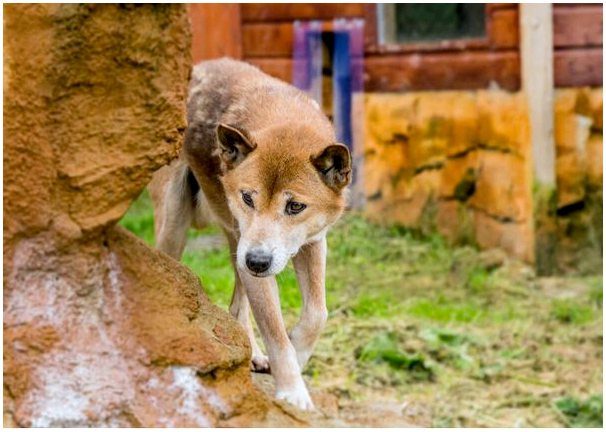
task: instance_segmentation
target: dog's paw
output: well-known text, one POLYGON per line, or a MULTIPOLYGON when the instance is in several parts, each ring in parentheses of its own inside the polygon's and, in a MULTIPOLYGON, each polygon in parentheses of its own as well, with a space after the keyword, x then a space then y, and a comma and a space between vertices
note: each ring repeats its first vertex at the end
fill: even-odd
POLYGON ((276 394, 276 399, 280 400, 284 400, 295 406, 300 409, 306 411, 314 410, 315 408, 307 390, 304 385, 294 390, 286 391, 278 391, 276 394))
POLYGON ((263 354, 257 354, 253 356, 251 362, 251 371, 259 373, 270 373, 270 367, 269 360, 267 356, 263 354))

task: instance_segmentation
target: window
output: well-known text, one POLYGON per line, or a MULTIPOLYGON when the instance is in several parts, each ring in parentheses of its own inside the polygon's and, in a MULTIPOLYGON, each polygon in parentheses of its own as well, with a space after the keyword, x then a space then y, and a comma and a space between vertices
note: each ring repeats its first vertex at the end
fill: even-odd
POLYGON ((449 3, 451 4, 379 4, 377 12, 379 44, 405 44, 438 42, 448 40, 472 39, 486 37, 485 4, 449 3))

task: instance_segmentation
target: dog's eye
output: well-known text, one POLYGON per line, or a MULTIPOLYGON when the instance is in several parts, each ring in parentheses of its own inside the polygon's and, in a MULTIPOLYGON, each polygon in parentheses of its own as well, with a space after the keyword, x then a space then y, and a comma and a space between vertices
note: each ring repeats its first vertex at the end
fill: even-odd
POLYGON ((289 215, 295 215, 301 212, 307 207, 305 204, 293 201, 289 201, 286 206, 285 212, 289 215))
POLYGON ((244 192, 242 192, 242 198, 245 204, 254 209, 254 202, 250 193, 244 192))

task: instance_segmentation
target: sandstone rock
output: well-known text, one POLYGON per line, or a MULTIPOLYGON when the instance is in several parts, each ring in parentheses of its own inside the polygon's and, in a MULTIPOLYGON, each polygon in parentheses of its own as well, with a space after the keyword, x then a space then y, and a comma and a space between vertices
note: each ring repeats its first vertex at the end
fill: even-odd
POLYGON ((560 208, 577 203, 582 202, 585 198, 585 175, 582 163, 578 154, 572 153, 558 156, 556 162, 557 199, 557 206, 560 208))
POLYGON ((597 131, 603 131, 603 88, 593 88, 589 90, 589 91, 588 99, 589 97, 589 108, 593 123, 592 127, 597 131))
POLYGON ((434 218, 431 214, 431 207, 436 198, 436 192, 439 188, 439 184, 441 180, 441 171, 429 169, 414 176, 410 181, 398 183, 397 187, 392 189, 392 197, 383 211, 383 216, 385 221, 389 221, 406 226, 411 226, 423 229, 426 225, 431 225, 434 221, 427 221, 426 218, 434 218))
POLYGON ((454 244, 471 244, 475 243, 475 213, 468 208, 465 204, 453 199, 448 200, 440 200, 437 205, 436 222, 436 226, 439 233, 454 244))
POLYGON ((450 158, 470 152, 477 146, 480 119, 477 113, 477 101, 475 93, 469 92, 457 92, 453 94, 453 102, 451 105, 451 109, 448 115, 452 119, 452 123, 448 143, 446 147, 446 156, 450 158))
POLYGON ((430 167, 437 167, 443 164, 446 152, 452 131, 452 124, 451 111, 455 102, 452 94, 445 95, 441 98, 432 97, 432 95, 421 92, 417 94, 413 102, 409 138, 409 144, 406 149, 408 162, 411 167, 416 171, 430 167))
POLYGON ((555 209, 548 214, 537 217, 537 251, 548 251, 549 265, 538 266, 542 274, 553 270, 578 273, 596 273, 601 267, 602 243, 602 162, 602 88, 569 88, 556 90, 555 107, 556 180, 557 187, 554 205, 559 213, 554 217, 555 209), (546 241, 539 233, 547 231, 550 227, 552 231, 546 241))
POLYGON ((4 425, 31 426, 190 426, 302 425, 253 386, 249 370, 250 347, 242 329, 227 313, 210 304, 195 276, 186 268, 114 226, 157 169, 176 155, 185 123, 184 104, 189 68, 189 28, 186 5, 6 5, 5 9, 4 160, 4 425))
POLYGON ((516 223, 502 223, 496 220, 492 217, 480 211, 476 211, 474 217, 476 222, 475 227, 475 238, 477 243, 480 248, 485 249, 498 248, 503 250, 511 256, 521 259, 527 262, 534 262, 534 250, 528 248, 528 244, 534 245, 533 230, 533 220, 516 223))
POLYGON ((479 173, 479 164, 478 151, 474 149, 461 156, 453 157, 446 160, 442 173, 444 181, 440 183, 439 197, 443 198, 450 199, 462 199, 455 197, 457 186, 467 177, 473 177, 473 181, 477 181, 477 176, 479 173))
MULTIPOLYGON (((537 208, 543 206, 533 194, 532 151, 530 139, 530 124, 525 95, 490 90, 471 92, 411 92, 404 94, 366 94, 364 184, 367 204, 366 213, 372 219, 386 223, 400 223, 415 229, 434 224, 439 232, 455 243, 474 243, 484 247, 501 247, 512 255, 532 261, 535 254, 535 229, 545 233, 541 226, 556 226, 538 215, 537 208)), ((602 188, 602 88, 557 89, 555 99, 556 191, 554 207, 575 209, 598 202, 591 194, 602 188)), ((567 235, 562 228, 558 234, 549 234, 561 239, 567 235)), ((596 239, 586 238, 581 241, 592 245, 596 239)), ((600 223, 591 229, 597 233, 602 231, 600 223)), ((539 251, 552 248, 545 248, 541 239, 539 251)), ((601 215, 600 207, 590 211, 601 215)), ((571 249, 563 244, 558 250, 571 249)), ((556 212, 550 208, 547 213, 556 212)))
MULTIPOLYGON (((476 243, 475 235, 479 233, 483 244, 497 246, 503 242, 503 232, 510 232, 512 227, 500 227, 511 222, 526 224, 532 219, 531 176, 531 154, 528 113, 523 95, 496 91, 472 92, 419 92, 403 94, 366 94, 364 179, 366 194, 366 214, 372 219, 387 223, 398 223, 414 228, 434 227, 454 242, 476 243), (480 219, 473 217, 478 211, 494 220, 479 227, 480 219)), ((533 242, 529 231, 523 229, 518 246, 507 248, 521 257, 532 257, 533 242)))
POLYGON ((514 221, 518 222, 530 220, 531 216, 532 201, 530 194, 530 172, 526 164, 518 157, 511 154, 489 151, 480 151, 478 155, 478 177, 476 183, 476 191, 469 200, 469 204, 473 207, 481 210, 485 213, 505 222, 514 221))
POLYGON ((557 204, 559 208, 584 201, 585 196, 585 180, 587 173, 587 142, 590 135, 593 120, 591 116, 590 102, 587 91, 583 89, 564 89, 556 92, 555 111, 555 124, 554 137, 556 148, 556 170, 557 192, 557 204))
POLYGON ((479 121, 478 141, 480 146, 505 152, 510 152, 520 157, 522 162, 528 159, 532 150, 530 144, 530 126, 527 107, 524 94, 520 93, 511 94, 506 92, 493 91, 478 92, 478 109, 479 121))
POLYGON ((603 180, 603 139, 602 134, 593 133, 590 137, 587 143, 587 178, 589 185, 597 189, 601 189, 603 180))

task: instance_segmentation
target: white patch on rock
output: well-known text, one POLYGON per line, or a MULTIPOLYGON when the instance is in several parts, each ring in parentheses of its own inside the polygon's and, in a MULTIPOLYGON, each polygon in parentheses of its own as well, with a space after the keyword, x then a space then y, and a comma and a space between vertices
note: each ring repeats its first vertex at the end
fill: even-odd
POLYGON ((195 422, 198 427, 210 427, 211 424, 206 416, 201 412, 199 395, 201 388, 200 384, 193 369, 185 367, 172 367, 173 375, 173 383, 170 387, 171 390, 176 391, 178 395, 177 404, 177 413, 195 422))
MULTIPOLYGON (((115 302, 113 298, 106 299, 103 287, 106 267, 97 263, 93 257, 88 263, 89 271, 83 281, 74 281, 67 275, 57 274, 54 270, 57 258, 41 250, 39 242, 26 240, 18 245, 14 256, 13 271, 10 276, 11 291, 6 306, 4 319, 7 327, 18 325, 51 326, 63 337, 58 344, 39 358, 31 373, 33 384, 24 397, 24 421, 31 422, 32 427, 99 426, 120 423, 122 407, 129 407, 136 396, 128 364, 135 359, 129 359, 114 342, 103 319, 105 301, 115 302)), ((109 260, 110 280, 113 284, 111 289, 120 292, 119 279, 110 275, 119 271, 116 261, 109 260)))
POLYGON ((177 412, 192 420, 196 421, 199 426, 206 427, 211 426, 208 420, 199 409, 202 404, 207 404, 214 410, 223 413, 227 413, 227 408, 225 404, 215 391, 202 385, 201 381, 197 377, 195 369, 188 367, 173 367, 173 383, 170 387, 171 390, 176 391, 180 394, 177 412))
POLYGON ((213 427, 213 418, 217 413, 226 414, 230 411, 225 403, 212 388, 206 388, 197 375, 196 369, 188 366, 172 366, 163 372, 159 378, 151 377, 143 387, 148 402, 158 410, 158 423, 166 427, 213 427), (170 404, 162 403, 169 400, 170 404))
MULTIPOLYGON (((16 410, 17 422, 35 427, 130 426, 128 415, 137 415, 135 407, 149 405, 155 413, 153 422, 158 426, 212 426, 216 414, 228 412, 228 407, 212 388, 207 388, 198 377, 194 368, 182 366, 158 370, 149 374, 146 383, 140 383, 140 360, 147 357, 145 349, 136 342, 128 343, 118 326, 113 326, 111 319, 120 315, 123 300, 120 263, 118 257, 111 253, 101 263, 94 256, 82 263, 86 270, 85 275, 59 274, 53 269, 61 267, 57 260, 70 258, 53 256, 52 252, 44 251, 39 242, 23 240, 16 249, 13 270, 9 276, 9 284, 12 288, 7 294, 4 318, 5 329, 25 324, 34 327, 51 326, 60 336, 60 340, 48 351, 38 356, 31 372, 31 384, 16 410)), ((14 352, 27 356, 27 346, 15 340, 14 352)))
POLYGON ((31 406, 31 427, 46 427, 103 426, 115 421, 121 406, 127 405, 134 397, 133 384, 130 379, 124 359, 119 355, 104 355, 100 352, 75 354, 68 352, 55 352, 45 356, 45 365, 37 368, 34 372, 38 386, 27 394, 27 403, 31 406))
POLYGON ((111 252, 107 261, 107 265, 109 269, 109 277, 110 289, 114 299, 114 305, 116 309, 121 309, 122 305, 122 291, 120 281, 121 270, 117 256, 114 252, 111 252))
POLYGON ((38 377, 43 379, 42 387, 38 393, 30 392, 28 395, 31 401, 34 405, 31 427, 50 427, 56 425, 85 424, 87 420, 85 410, 90 401, 83 395, 70 385, 71 378, 61 371, 52 370, 47 368, 44 372, 45 377, 38 377))

